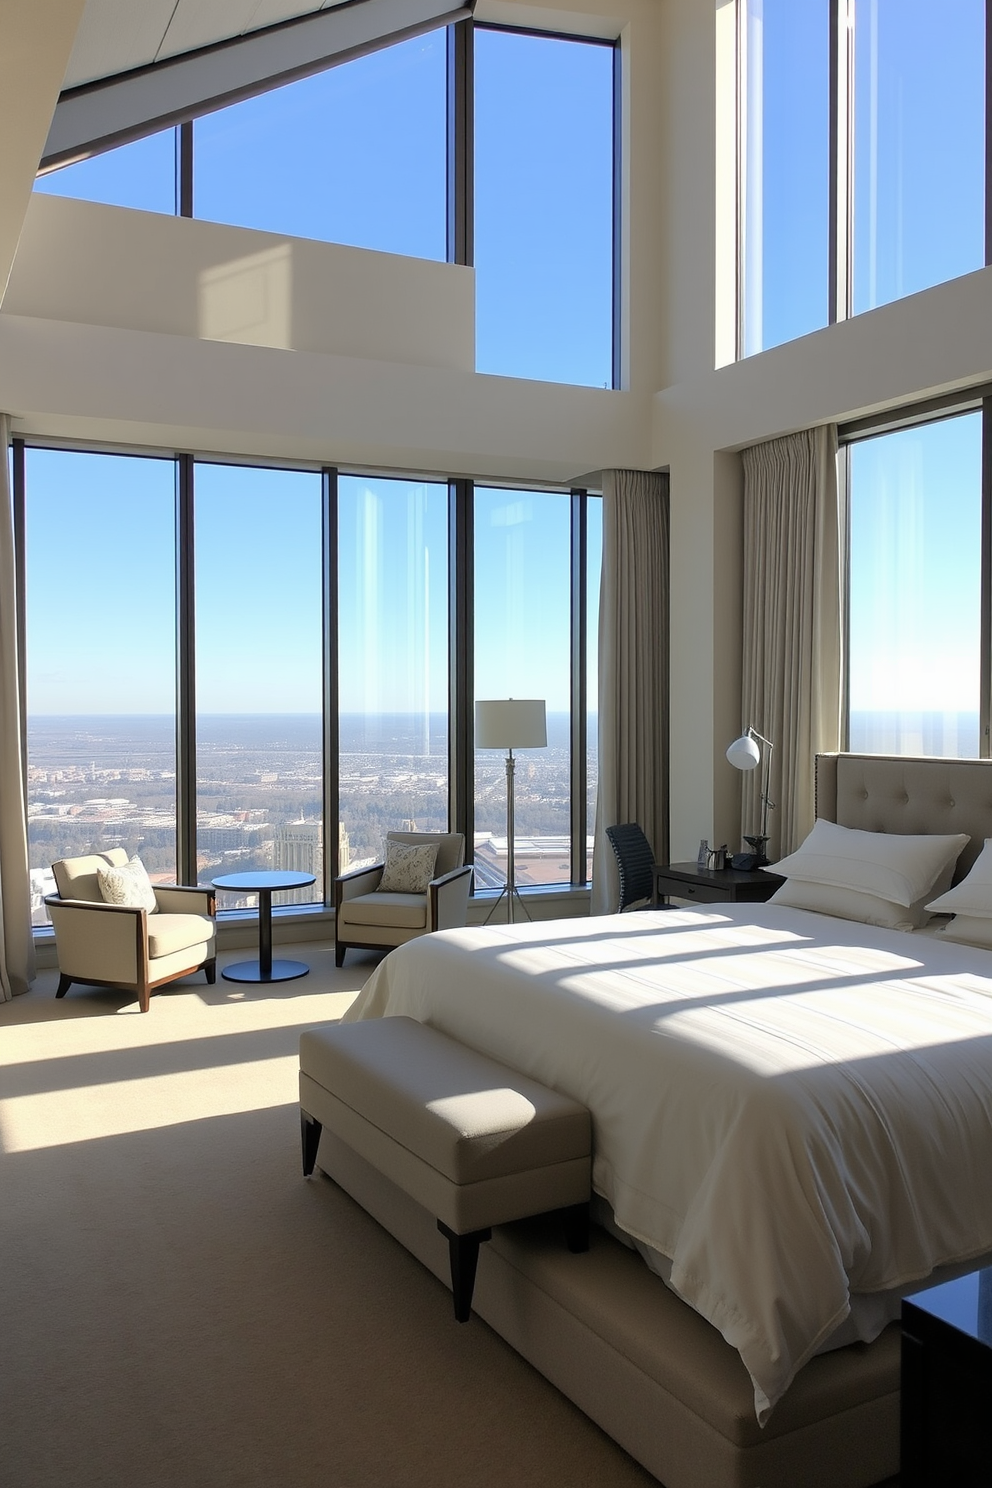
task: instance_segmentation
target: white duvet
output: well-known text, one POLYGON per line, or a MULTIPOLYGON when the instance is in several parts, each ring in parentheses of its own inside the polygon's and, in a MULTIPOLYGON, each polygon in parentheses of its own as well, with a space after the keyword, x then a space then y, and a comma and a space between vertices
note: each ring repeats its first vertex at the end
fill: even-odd
POLYGON ((754 1382, 757 1417, 762 1423, 797 1371, 849 1314, 851 1292, 878 1292, 924 1279, 936 1266, 974 1258, 992 1249, 992 954, 770 905, 748 905, 441 932, 412 941, 384 959, 346 1016, 350 1019, 403 1014, 425 1021, 588 1105, 594 1121, 594 1188, 607 1200, 623 1230, 672 1259, 671 1286, 738 1350, 754 1382))

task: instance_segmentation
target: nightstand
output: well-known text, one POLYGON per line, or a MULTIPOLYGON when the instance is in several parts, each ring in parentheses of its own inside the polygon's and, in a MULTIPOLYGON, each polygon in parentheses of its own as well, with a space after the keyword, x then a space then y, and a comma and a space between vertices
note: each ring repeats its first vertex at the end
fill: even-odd
POLYGON ((992 1397, 992 1269, 986 1267, 902 1300, 901 1466, 900 1481, 904 1488, 927 1488, 934 1484, 953 1484, 955 1488, 982 1488, 989 1483, 992 1458, 992 1417, 988 1408, 992 1397))
POLYGON ((693 862, 654 864, 655 899, 659 902, 664 898, 675 898, 704 903, 749 902, 766 902, 784 880, 780 877, 762 870, 748 871, 732 869, 703 869, 693 862))

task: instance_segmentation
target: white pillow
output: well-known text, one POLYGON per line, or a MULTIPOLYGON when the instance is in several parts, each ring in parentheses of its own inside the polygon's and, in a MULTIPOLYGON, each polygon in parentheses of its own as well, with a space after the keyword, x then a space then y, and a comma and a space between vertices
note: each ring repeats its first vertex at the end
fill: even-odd
POLYGON ((408 844, 387 839, 385 846, 385 862, 383 872, 377 892, 425 893, 434 875, 438 848, 437 844, 408 844))
POLYGON ((876 833, 849 828, 818 818, 811 833, 794 853, 767 867, 769 871, 787 878, 859 891, 909 908, 931 893, 942 872, 952 866, 969 839, 965 833, 941 836, 876 833))
POLYGON ((936 933, 942 939, 988 949, 992 949, 992 918, 984 917, 974 917, 958 914, 941 930, 936 933))
POLYGON ((992 839, 986 839, 982 850, 966 877, 957 885, 930 902, 926 908, 932 912, 955 914, 984 919, 992 919, 992 839))
POLYGON ((913 930, 927 919, 921 900, 909 908, 864 892, 790 879, 781 885, 769 902, 829 915, 874 926, 902 930, 913 930))
POLYGON ((140 908, 153 913, 157 909, 154 892, 146 870, 138 857, 132 857, 127 864, 111 867, 98 867, 97 872, 97 881, 104 902, 125 907, 140 908))

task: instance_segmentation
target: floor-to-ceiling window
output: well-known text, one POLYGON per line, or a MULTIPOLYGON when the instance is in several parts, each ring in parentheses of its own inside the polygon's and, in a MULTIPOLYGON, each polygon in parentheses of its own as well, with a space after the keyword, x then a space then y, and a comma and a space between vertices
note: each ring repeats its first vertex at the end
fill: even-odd
POLYGON ((976 756, 981 750, 982 413, 972 412, 937 422, 925 423, 852 443, 848 451, 850 516, 849 683, 849 745, 855 751, 946 756, 976 756))
MULTIPOLYGON (((118 846, 142 857, 154 880, 211 879, 239 869, 281 867, 314 871, 315 885, 277 903, 320 903, 328 874, 378 859, 386 830, 471 829, 479 892, 502 885, 506 872, 506 799, 503 754, 484 750, 463 761, 457 784, 449 766, 450 707, 470 726, 475 698, 529 695, 546 700, 548 748, 521 754, 517 772, 517 878, 521 887, 586 882, 596 781, 596 650, 602 502, 581 492, 507 489, 466 483, 475 540, 460 551, 476 600, 465 631, 454 645, 451 616, 458 577, 449 551, 453 490, 447 482, 223 463, 168 455, 142 457, 17 445, 15 451, 15 501, 23 519, 26 603, 30 842, 39 924, 55 858, 118 846), (458 651, 472 645, 475 694, 456 684, 458 651), (586 668, 585 707, 575 710, 579 666, 586 668), (474 824, 458 819, 460 798, 474 802, 474 824), (337 698, 331 729, 325 707, 337 698)), ((245 907, 225 894, 220 909, 245 907)))
MULTIPOLYGON (((316 874, 312 888, 292 891, 294 902, 323 901, 322 743, 322 637, 321 482, 319 474, 197 462, 194 478, 196 769, 196 836, 198 881, 209 882, 218 874, 257 868, 291 868, 316 874), (310 841, 305 863, 300 855, 303 838, 310 841)), ((234 896, 223 895, 220 907, 234 906, 234 896)))
MULTIPOLYGON (((475 490, 475 690, 477 699, 544 699, 547 719, 547 748, 518 751, 515 766, 516 879, 518 887, 570 881, 570 501, 567 494, 480 487, 475 490)), ((478 886, 489 887, 505 884, 507 866, 505 750, 477 749, 475 769, 475 857, 478 886)))
POLYGON ((341 475, 338 482, 338 612, 340 863, 342 871, 380 860, 386 831, 447 831, 449 811, 448 742, 448 492, 447 484, 341 475))
POLYGON ((119 848, 140 855, 154 882, 176 881, 176 613, 174 532, 175 470, 173 461, 51 449, 26 449, 23 470, 27 732, 28 829, 34 923, 48 921, 42 894, 54 891, 49 865, 61 857, 119 848))
POLYGON ((947 0, 937 8, 923 0, 740 0, 739 352, 745 356, 979 268, 986 264, 986 0, 947 0))

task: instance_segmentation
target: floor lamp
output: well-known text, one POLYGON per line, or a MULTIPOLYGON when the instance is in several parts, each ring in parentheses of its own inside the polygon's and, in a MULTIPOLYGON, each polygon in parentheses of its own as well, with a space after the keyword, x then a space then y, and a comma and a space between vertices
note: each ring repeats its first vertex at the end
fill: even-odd
POLYGON ((506 884, 486 919, 486 923, 491 919, 504 895, 507 899, 507 922, 514 923, 514 898, 530 919, 515 884, 514 831, 514 749, 547 747, 545 700, 477 700, 475 707, 475 747, 506 749, 507 821, 507 871, 506 884))

